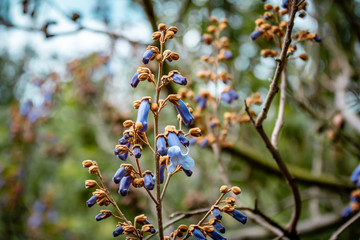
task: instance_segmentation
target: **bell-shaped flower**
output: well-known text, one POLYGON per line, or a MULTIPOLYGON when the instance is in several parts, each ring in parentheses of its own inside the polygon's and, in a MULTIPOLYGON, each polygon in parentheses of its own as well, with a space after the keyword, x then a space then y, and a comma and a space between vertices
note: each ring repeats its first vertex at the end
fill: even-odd
POLYGON ((220 222, 216 221, 214 221, 212 225, 213 225, 215 229, 221 233, 225 233, 225 228, 220 222))
POLYGON ((152 190, 154 189, 154 182, 151 174, 149 173, 151 172, 147 172, 146 174, 145 172, 144 181, 144 186, 147 188, 145 189, 152 190))
POLYGON ((197 240, 206 240, 206 238, 203 234, 198 228, 194 228, 192 232, 192 234, 195 238, 197 240))
POLYGON ((353 183, 357 184, 355 183, 360 182, 360 163, 355 169, 351 175, 350 179, 353 183))
MULTIPOLYGON (((161 185, 164 181, 164 174, 166 166, 165 164, 160 164, 159 168, 160 172, 160 183, 161 185)), ((153 181, 156 182, 156 171, 154 174, 153 181)))
MULTIPOLYGON (((129 152, 127 151, 124 153, 119 155, 120 151, 120 149, 116 149, 115 148, 114 153, 117 157, 123 161, 127 161, 126 160, 128 156, 129 152)), ((129 148, 131 145, 129 142, 125 144, 123 145, 125 145, 129 148)))
POLYGON ((187 79, 181 75, 177 73, 174 73, 172 77, 173 81, 176 83, 180 85, 186 85, 187 83, 187 79))
POLYGON ((207 102, 208 98, 202 95, 203 94, 198 94, 194 99, 194 101, 198 103, 198 107, 202 110, 205 109, 207 102))
POLYGON ((194 119, 185 103, 181 100, 175 101, 179 104, 176 105, 176 108, 182 119, 185 125, 189 127, 193 122, 194 119))
POLYGON ((215 218, 219 220, 223 219, 222 218, 222 216, 220 211, 218 207, 216 206, 214 206, 212 210, 212 213, 215 218))
POLYGON ((127 171, 126 171, 125 167, 120 167, 116 172, 113 177, 112 179, 115 184, 119 184, 122 178, 126 175, 127 171))
POLYGON ((238 99, 238 95, 233 89, 227 88, 221 93, 221 100, 222 100, 230 104, 232 101, 238 99))
POLYGON ((214 230, 215 231, 207 232, 210 237, 215 240, 225 240, 227 239, 220 234, 214 230))
POLYGON ((150 104, 148 99, 143 99, 140 104, 138 111, 137 117, 137 121, 135 122, 139 122, 142 124, 142 128, 139 130, 142 132, 146 132, 148 127, 148 122, 147 124, 149 109, 150 111, 150 104))
POLYGON ((235 209, 229 212, 226 212, 238 221, 242 223, 243 224, 245 224, 247 221, 247 217, 239 211, 235 209))
POLYGON ((159 136, 156 141, 157 147, 157 152, 158 152, 160 156, 164 156, 167 155, 166 141, 165 140, 164 136, 159 136))
POLYGON ((141 158, 142 154, 141 153, 141 147, 139 146, 135 146, 133 149, 133 153, 135 158, 141 158))
POLYGON ((89 200, 86 201, 86 204, 89 208, 96 204, 96 202, 98 198, 96 196, 92 196, 89 200))
POLYGON ((193 173, 191 170, 187 170, 183 168, 182 167, 183 172, 187 175, 185 176, 191 177, 193 173))
POLYGON ((168 154, 170 158, 170 164, 167 168, 168 172, 172 173, 173 172, 174 172, 178 164, 179 165, 184 169, 187 170, 189 170, 194 167, 195 164, 193 159, 187 155, 189 153, 183 154, 181 148, 177 146, 173 146, 168 149, 168 154))
POLYGON ((128 176, 126 176, 121 179, 119 188, 118 193, 122 196, 126 196, 128 192, 130 185, 132 181, 132 179, 130 175, 128 176))
POLYGON ((169 132, 167 135, 167 142, 169 146, 170 147, 177 146, 181 148, 181 143, 178 137, 175 132, 169 132))
POLYGON ((190 144, 189 140, 180 132, 177 134, 179 140, 183 146, 188 147, 190 144))
POLYGON ((148 64, 151 59, 154 55, 154 51, 151 49, 147 49, 144 54, 142 60, 142 61, 144 64, 148 64))
POLYGON ((232 59, 233 57, 233 55, 231 51, 230 50, 226 50, 222 53, 224 54, 224 58, 227 59, 232 59))
POLYGON ((123 230, 122 226, 120 226, 116 228, 113 232, 113 236, 116 237, 120 235, 124 232, 124 228, 123 230))
POLYGON ((257 29, 255 30, 251 33, 250 38, 251 40, 255 40, 261 36, 262 35, 262 31, 261 31, 257 29))
POLYGON ((140 74, 139 72, 136 72, 133 76, 131 80, 131 86, 134 88, 136 88, 140 81, 140 79, 138 78, 140 74))

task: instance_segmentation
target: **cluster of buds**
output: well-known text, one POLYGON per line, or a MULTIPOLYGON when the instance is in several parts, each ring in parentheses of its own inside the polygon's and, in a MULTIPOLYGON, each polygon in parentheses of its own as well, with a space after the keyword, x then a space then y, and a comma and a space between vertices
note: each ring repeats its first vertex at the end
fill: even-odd
POLYGON ((197 224, 191 224, 189 227, 185 225, 181 225, 166 238, 169 239, 174 239, 192 236, 197 240, 204 240, 208 236, 215 240, 222 240, 227 239, 220 234, 224 234, 226 230, 222 223, 222 217, 221 213, 225 213, 231 216, 236 220, 244 224, 247 222, 247 217, 242 213, 236 209, 235 200, 233 197, 228 197, 224 200, 221 199, 228 193, 231 192, 236 195, 238 195, 241 193, 241 189, 236 186, 229 188, 224 184, 220 189, 221 196, 216 203, 212 206, 204 219, 197 224), (205 222, 207 218, 209 221, 205 222), (222 206, 219 204, 224 204, 222 206))
POLYGON ((349 205, 343 210, 342 215, 343 218, 346 218, 355 213, 360 211, 360 165, 358 165, 353 172, 350 178, 351 181, 355 184, 357 189, 352 191, 351 194, 351 200, 349 205))
MULTIPOLYGON (((273 42, 281 49, 284 42, 285 33, 288 22, 281 19, 284 15, 288 14, 290 10, 293 6, 288 0, 284 0, 282 4, 282 10, 278 5, 265 4, 264 6, 265 12, 263 16, 255 21, 256 26, 254 31, 250 35, 250 40, 255 40, 261 37, 266 38, 268 41, 273 42)), ((288 54, 293 54, 297 50, 296 43, 302 41, 306 41, 321 42, 321 38, 315 33, 309 33, 309 31, 304 30, 300 30, 295 34, 292 37, 296 42, 288 48, 288 54)), ((263 49, 261 52, 261 56, 265 58, 273 58, 279 56, 279 52, 277 50, 269 49, 263 49)), ((307 2, 303 1, 297 9, 298 16, 302 18, 306 16, 306 10, 307 2)), ((296 57, 304 61, 308 60, 307 54, 303 53, 296 57)))

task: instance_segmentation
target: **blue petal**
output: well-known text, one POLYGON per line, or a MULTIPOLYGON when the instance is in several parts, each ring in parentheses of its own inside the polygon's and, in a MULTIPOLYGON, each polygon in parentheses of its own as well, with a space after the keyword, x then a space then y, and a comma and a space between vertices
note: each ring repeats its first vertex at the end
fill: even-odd
POLYGON ((181 154, 182 152, 180 147, 176 146, 173 146, 169 148, 168 151, 168 155, 171 159, 172 158, 176 156, 181 156, 181 154))
POLYGON ((175 164, 171 162, 169 166, 167 168, 168 172, 172 173, 173 172, 176 170, 177 164, 175 164))
POLYGON ((183 155, 181 159, 181 163, 178 165, 181 165, 184 169, 189 170, 195 166, 194 160, 190 157, 186 155, 183 155))

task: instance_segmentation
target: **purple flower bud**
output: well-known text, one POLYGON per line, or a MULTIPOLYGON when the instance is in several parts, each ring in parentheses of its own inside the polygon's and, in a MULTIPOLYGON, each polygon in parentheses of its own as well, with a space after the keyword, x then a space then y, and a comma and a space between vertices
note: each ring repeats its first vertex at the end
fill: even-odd
POLYGON ((262 32, 259 30, 255 30, 251 33, 250 38, 251 40, 255 40, 259 37, 261 36, 262 32))
POLYGON ((96 202, 98 198, 96 196, 92 196, 89 200, 86 201, 86 205, 90 208, 91 207, 95 204, 96 204, 96 202))
POLYGON ((225 240, 227 239, 222 236, 222 235, 215 231, 211 231, 213 232, 208 232, 209 235, 212 239, 217 240, 225 240))
POLYGON ((136 88, 140 81, 138 77, 139 77, 140 73, 138 72, 136 72, 132 78, 131 81, 131 86, 134 88, 136 88))
POLYGON ((319 43, 323 40, 317 35, 313 38, 314 40, 315 41, 319 43))
POLYGON ((123 230, 122 226, 120 226, 116 228, 113 232, 113 236, 116 237, 120 235, 124 232, 124 228, 123 230))
MULTIPOLYGON (((164 174, 166 166, 165 164, 161 164, 160 167, 160 183, 161 185, 164 181, 164 174)), ((153 181, 156 182, 156 171, 153 178, 153 181)))
POLYGON ((136 146, 133 150, 134 157, 137 158, 141 158, 142 154, 141 155, 141 150, 139 146, 136 146))
POLYGON ((122 138, 118 140, 119 144, 122 145, 126 145, 124 144, 128 143, 128 138, 130 137, 128 133, 126 133, 122 138))
POLYGON ((217 126, 217 123, 214 121, 210 122, 210 126, 209 124, 210 128, 213 128, 217 126))
POLYGON ((167 151, 165 138, 161 136, 157 138, 157 143, 156 141, 157 147, 157 151, 159 154, 159 155, 163 156, 167 155, 167 151))
POLYGON ((193 232, 192 233, 196 240, 206 240, 206 238, 198 228, 194 228, 193 232))
POLYGON ((126 172, 125 167, 120 167, 116 172, 113 177, 112 179, 115 184, 119 184, 122 178, 126 175, 127 171, 126 172))
POLYGON ((360 173, 360 163, 355 169, 352 174, 350 178, 350 179, 353 183, 357 183, 355 182, 359 181, 360 173))
POLYGON ((282 0, 282 7, 286 9, 288 9, 289 1, 290 0, 282 0))
POLYGON ((226 51, 225 49, 224 54, 225 59, 232 59, 233 57, 233 55, 231 51, 227 50, 226 51))
POLYGON ((191 177, 193 173, 191 170, 189 170, 182 168, 183 172, 187 175, 185 176, 191 177))
POLYGON ((341 214, 342 218, 347 218, 352 214, 353 210, 350 205, 348 206, 343 210, 341 214))
POLYGON ((230 215, 238 221, 242 223, 243 224, 245 224, 247 220, 247 217, 239 211, 235 209, 232 212, 228 213, 230 215))
MULTIPOLYGON (((126 152, 120 155, 117 155, 117 157, 123 161, 126 161, 127 158, 129 153, 127 150, 126 152)), ((125 144, 123 145, 126 145, 129 149, 131 145, 129 142, 125 144)))
POLYGON ((122 178, 120 184, 118 193, 122 196, 126 196, 128 192, 132 179, 130 175, 128 176, 126 176, 122 178))
POLYGON ((238 95, 233 89, 229 89, 228 92, 232 99, 233 100, 237 100, 238 99, 238 95))
POLYGON ((115 149, 113 152, 114 155, 117 156, 118 156, 121 151, 120 149, 115 149))
MULTIPOLYGON (((149 232, 153 234, 156 232, 155 228, 151 227, 150 226, 149 232)), ((146 218, 144 222, 146 224, 151 224, 146 218)))
POLYGON ((181 100, 178 100, 177 103, 179 104, 176 108, 182 119, 185 125, 189 127, 193 122, 194 119, 185 103, 181 100))
POLYGON ((186 85, 187 83, 187 79, 181 75, 176 73, 174 73, 172 77, 173 81, 176 83, 180 85, 186 85))
POLYGON ((144 99, 140 104, 138 111, 137 118, 137 122, 141 122, 142 124, 142 128, 139 130, 142 132, 146 132, 148 127, 147 121, 148 117, 148 115, 150 108, 149 100, 148 99, 144 99))
POLYGON ((221 93, 221 100, 226 102, 230 104, 232 100, 232 99, 229 93, 227 92, 229 91, 225 91, 221 93))
POLYGON ((144 179, 144 183, 145 187, 149 190, 153 190, 154 188, 154 184, 153 179, 151 175, 152 174, 147 173, 146 175, 145 173, 144 179))
POLYGON ((220 223, 216 221, 214 221, 213 225, 216 230, 222 233, 225 233, 225 227, 220 223))
POLYGON ((178 133, 178 138, 183 146, 188 147, 190 143, 188 139, 181 133, 178 133))
POLYGON ((206 138, 204 138, 199 144, 200 147, 203 148, 207 147, 209 143, 208 139, 206 138))
POLYGON ((218 207, 214 207, 212 211, 213 216, 217 219, 220 220, 222 219, 222 216, 218 207))
POLYGON ((154 53, 151 49, 147 49, 149 50, 146 50, 143 56, 142 62, 145 64, 149 64, 148 63, 152 57, 153 57, 154 53))
POLYGON ((98 221, 100 221, 108 217, 108 215, 107 215, 102 212, 100 213, 99 214, 95 216, 95 220, 98 221))

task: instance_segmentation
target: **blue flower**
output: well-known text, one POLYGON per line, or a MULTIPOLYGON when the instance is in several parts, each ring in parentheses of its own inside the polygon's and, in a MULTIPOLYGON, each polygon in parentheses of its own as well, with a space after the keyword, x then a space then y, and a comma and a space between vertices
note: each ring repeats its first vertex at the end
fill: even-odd
MULTIPOLYGON (((120 151, 120 149, 116 149, 115 148, 114 153, 117 157, 123 161, 127 161, 126 160, 128 156, 128 151, 127 151, 124 153, 119 155, 120 151)), ((131 145, 129 142, 125 144, 123 145, 125 145, 129 148, 131 145)))
POLYGON ((217 219, 220 220, 222 219, 222 216, 218 207, 214 207, 212 211, 213 216, 217 219))
POLYGON ((360 163, 355 169, 352 174, 350 178, 350 179, 353 183, 357 183, 359 181, 360 183, 360 163))
POLYGON ((225 233, 225 227, 219 222, 215 220, 215 222, 214 220, 212 224, 216 230, 222 233, 225 233))
POLYGON ((224 54, 224 58, 227 59, 232 59, 233 57, 233 55, 231 51, 230 50, 226 50, 222 53, 224 54))
POLYGON ((323 40, 317 35, 313 38, 314 40, 315 41, 319 43, 323 40))
MULTIPOLYGON (((164 174, 166 166, 165 164, 160 164, 159 169, 160 167, 159 171, 160 169, 160 183, 161 185, 164 181, 164 174)), ((153 178, 153 181, 156 182, 156 171, 153 178)))
POLYGON ((130 136, 129 133, 125 133, 127 134, 124 134, 122 138, 118 140, 118 141, 120 145, 124 145, 129 142, 128 141, 128 140, 130 136))
POLYGON ((209 232, 208 233, 208 234, 212 239, 217 240, 226 240, 226 238, 225 238, 220 234, 214 230, 215 231, 209 232))
POLYGON ((112 179, 115 184, 119 184, 122 178, 126 175, 127 171, 126 171, 125 167, 120 167, 116 172, 114 175, 114 177, 112 179))
POLYGON ((150 173, 146 173, 144 177, 144 186, 147 188, 145 189, 152 190, 154 189, 154 184, 152 176, 150 173))
POLYGON ((142 62, 145 64, 149 64, 148 63, 151 59, 153 57, 154 53, 152 50, 153 49, 150 49, 146 50, 143 56, 142 62))
POLYGON ((179 132, 177 135, 179 140, 183 146, 188 147, 190 144, 189 140, 181 133, 179 132))
POLYGON ((139 72, 136 72, 132 78, 131 81, 131 86, 134 88, 136 88, 140 81, 140 79, 138 78, 140 74, 139 72))
POLYGON ((207 147, 209 143, 209 140, 206 138, 204 138, 199 144, 200 147, 203 148, 207 147))
POLYGON ((195 238, 197 240, 206 240, 206 238, 203 234, 198 228, 194 228, 192 234, 195 238))
POLYGON ((232 99, 230 95, 229 95, 227 91, 225 91, 221 93, 221 100, 222 100, 228 103, 231 103, 232 99))
POLYGON ((95 216, 95 220, 98 221, 100 221, 107 218, 111 216, 111 212, 110 211, 102 210, 101 209, 102 213, 101 211, 98 215, 95 216))
POLYGON ((239 211, 235 209, 232 211, 228 212, 226 212, 238 221, 242 223, 243 224, 245 224, 247 221, 247 217, 239 211))
POLYGON ((146 132, 148 127, 147 121, 148 117, 148 115, 150 108, 149 100, 147 99, 145 99, 141 101, 138 111, 137 120, 136 122, 141 122, 142 124, 142 129, 141 127, 140 132, 146 132))
POLYGON ((98 198, 96 196, 92 196, 89 200, 86 201, 86 205, 89 207, 92 207, 95 203, 96 205, 96 202, 98 198))
POLYGON ((124 228, 123 230, 122 226, 120 226, 116 228, 113 232, 113 236, 116 237, 120 235, 124 232, 124 228))
MULTIPOLYGON (((156 232, 155 228, 151 227, 150 226, 149 232, 153 234, 156 232)), ((149 224, 151 224, 146 218, 144 222, 144 223, 148 225, 149 224)))
POLYGON ((126 196, 128 192, 132 179, 130 175, 128 176, 126 176, 121 179, 119 188, 118 193, 122 196, 126 196))
POLYGON ((189 127, 193 122, 194 119, 185 103, 181 100, 177 100, 179 101, 175 101, 179 104, 176 107, 176 108, 182 119, 185 125, 189 127))
POLYGON ((290 0, 282 0, 282 7, 286 9, 288 9, 289 1, 290 0))
POLYGON ((182 167, 183 172, 187 175, 185 176, 191 177, 193 173, 191 170, 187 170, 183 168, 182 167))
POLYGON ((204 109, 206 107, 207 101, 207 97, 203 96, 202 94, 198 94, 194 99, 195 102, 197 102, 200 109, 204 109))
POLYGON ((232 89, 225 89, 221 94, 221 100, 222 100, 230 104, 232 101, 238 99, 238 94, 232 89))
POLYGON ((176 83, 180 85, 186 85, 187 83, 187 79, 181 75, 177 73, 174 73, 172 77, 173 81, 176 83))
POLYGON ((134 146, 133 153, 135 158, 141 158, 142 154, 141 155, 141 150, 140 146, 136 146, 135 148, 134 146))
POLYGON ((262 33, 263 32, 259 30, 255 30, 251 33, 250 38, 251 40, 255 40, 259 37, 260 37, 262 33))
POLYGON ((170 164, 167 168, 168 172, 174 172, 177 166, 178 165, 182 166, 183 169, 188 170, 189 170, 194 167, 195 164, 193 159, 185 154, 183 154, 181 148, 177 146, 173 146, 168 149, 168 154, 170 158, 170 164))
POLYGON ((167 151, 165 138, 163 136, 159 136, 157 139, 156 143, 157 145, 157 151, 159 154, 159 155, 163 156, 167 155, 167 151))

